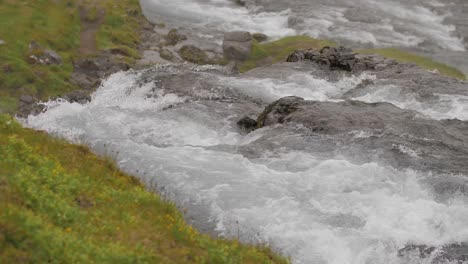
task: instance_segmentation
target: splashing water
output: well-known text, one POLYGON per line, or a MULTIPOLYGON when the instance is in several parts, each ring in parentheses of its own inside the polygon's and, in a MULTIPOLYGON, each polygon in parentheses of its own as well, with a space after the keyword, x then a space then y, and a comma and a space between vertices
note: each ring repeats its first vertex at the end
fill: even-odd
MULTIPOLYGON (((180 94, 180 85, 167 86, 161 68, 155 70, 158 80, 142 83, 144 72, 117 73, 108 78, 94 95, 92 102, 82 105, 61 101, 49 102, 49 109, 41 115, 23 120, 26 125, 76 142, 88 144, 97 152, 113 157, 122 169, 139 176, 148 184, 158 186, 159 190, 182 206, 187 206, 195 225, 215 229, 219 234, 229 237, 237 236, 243 241, 269 244, 279 251, 292 257, 295 263, 328 263, 332 264, 355 263, 431 263, 417 256, 402 258, 397 255, 398 250, 409 244, 439 246, 468 240, 468 199, 462 194, 454 194, 448 199, 438 199, 426 181, 436 175, 407 168, 397 168, 383 165, 377 162, 354 162, 339 153, 318 148, 310 151, 296 149, 295 145, 306 145, 312 141, 321 142, 323 136, 301 134, 301 128, 269 127, 246 134, 233 125, 252 105, 242 96, 262 100, 271 101, 290 94, 298 95, 317 100, 337 99, 369 75, 344 78, 337 82, 330 82, 299 74, 282 81, 249 77, 228 77, 199 68, 190 70, 190 74, 199 74, 207 82, 200 86, 191 85, 186 95, 180 94), (210 91, 210 97, 199 97, 203 92, 210 91), (230 90, 230 100, 223 99, 230 90)), ((401 145, 399 149, 413 155, 417 152, 401 145)), ((180 76, 177 80, 182 81, 186 78, 178 70, 170 73, 180 76)), ((451 104, 455 102, 442 96, 441 101, 451 104)), ((385 92, 378 98, 385 101, 385 92)), ((437 175, 444 177, 454 177, 450 175, 437 175)))

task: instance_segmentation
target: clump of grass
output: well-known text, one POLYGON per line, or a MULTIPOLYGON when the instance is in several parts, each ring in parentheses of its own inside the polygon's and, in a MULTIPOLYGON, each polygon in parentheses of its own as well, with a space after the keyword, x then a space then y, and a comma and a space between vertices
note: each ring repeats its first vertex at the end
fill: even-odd
POLYGON ((287 56, 294 51, 299 49, 303 49, 320 48, 324 46, 335 46, 335 43, 330 41, 326 40, 315 39, 310 37, 300 35, 302 36, 296 36, 286 37, 276 41, 267 43, 260 43, 254 42, 251 55, 248 60, 239 65, 239 71, 244 72, 257 67, 271 64, 282 61, 285 61, 287 56))
POLYGON ((287 263, 287 260, 277 256, 266 248, 243 245, 235 241, 215 239, 200 234, 185 222, 182 216, 174 205, 149 192, 134 178, 119 171, 112 162, 95 156, 86 147, 69 144, 63 141, 51 138, 44 133, 22 128, 14 119, 6 115, 0 115, 0 263, 15 263, 19 262, 32 263, 287 263))
POLYGON ((455 68, 442 63, 437 62, 425 57, 414 54, 397 49, 393 48, 387 48, 383 49, 373 49, 359 50, 356 52, 367 54, 377 54, 387 58, 391 58, 397 61, 407 63, 412 63, 417 65, 425 69, 430 70, 437 70, 441 74, 446 75, 444 76, 454 77, 462 80, 466 80, 466 76, 459 70, 455 68))

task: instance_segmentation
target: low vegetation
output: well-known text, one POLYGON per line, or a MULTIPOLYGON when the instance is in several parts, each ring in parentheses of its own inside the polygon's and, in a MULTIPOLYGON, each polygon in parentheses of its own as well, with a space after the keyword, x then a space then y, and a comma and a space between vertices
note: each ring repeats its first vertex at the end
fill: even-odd
POLYGON ((291 36, 273 42, 263 43, 254 42, 250 58, 239 66, 239 70, 242 72, 261 66, 269 65, 278 62, 285 61, 288 55, 298 49, 303 49, 320 48, 324 46, 335 46, 334 42, 326 40, 315 39, 307 36, 291 36))
POLYGON ((412 63, 417 65, 425 69, 430 70, 435 70, 442 74, 450 77, 454 77, 462 80, 466 80, 466 76, 459 70, 455 68, 442 63, 437 62, 425 57, 414 54, 397 49, 391 48, 387 48, 383 49, 375 49, 359 50, 356 52, 368 54, 377 54, 387 58, 391 58, 396 60, 400 62, 408 63, 412 63))
POLYGON ((95 156, 86 147, 69 144, 60 140, 53 139, 43 133, 23 128, 9 116, 0 114, 0 263, 256 263, 288 263, 285 259, 276 256, 266 248, 243 245, 236 241, 216 240, 201 234, 185 223, 182 216, 174 205, 149 192, 134 178, 120 172, 112 162, 95 156))

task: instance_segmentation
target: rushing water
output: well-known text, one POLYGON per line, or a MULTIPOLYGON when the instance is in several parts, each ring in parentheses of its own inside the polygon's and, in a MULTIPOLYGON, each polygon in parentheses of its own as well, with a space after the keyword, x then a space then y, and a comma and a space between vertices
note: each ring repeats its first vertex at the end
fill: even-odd
MULTIPOLYGON (((468 84, 409 67, 351 75, 340 72, 326 72, 308 63, 274 65, 236 76, 216 66, 166 65, 140 71, 120 72, 109 77, 93 95, 92 101, 84 105, 62 101, 50 101, 46 112, 22 121, 26 125, 72 141, 89 145, 97 153, 113 157, 122 169, 137 176, 182 207, 188 208, 186 219, 202 230, 248 242, 267 243, 279 252, 292 257, 294 263, 333 264, 372 264, 441 263, 436 256, 445 246, 468 241, 468 84), (379 116, 384 127, 380 130, 363 128, 337 129, 336 133, 316 133, 300 123, 282 124, 261 128, 249 133, 237 127, 236 122, 245 115, 257 117, 269 103, 291 94, 322 103, 316 110, 333 120, 340 117, 345 109, 358 112, 349 123, 379 116), (430 257, 416 253, 402 256, 397 252, 409 245, 423 245, 437 247, 430 257), (391 104, 371 104, 385 101, 391 104)), ((141 0, 146 15, 156 22, 164 22, 171 26, 185 28, 199 38, 220 43, 223 31, 242 30, 265 33, 273 38, 304 33, 314 37, 329 38, 354 46, 405 47, 447 58, 440 54, 448 53, 462 61, 466 53, 465 3, 461 1, 346 0, 246 0, 246 7, 227 0, 141 0)))
MULTIPOLYGON (((465 192, 467 164, 462 161, 458 172, 449 172, 446 168, 418 167, 419 163, 432 157, 449 164, 449 158, 431 156, 433 152, 429 143, 413 147, 411 139, 397 139, 389 151, 406 160, 415 160, 414 164, 403 164, 397 159, 394 164, 384 159, 385 145, 379 145, 379 138, 386 140, 389 135, 372 135, 365 131, 357 130, 338 135, 314 134, 299 125, 279 125, 260 129, 247 134, 234 125, 244 114, 259 114, 267 103, 287 95, 299 95, 312 100, 339 102, 364 79, 376 79, 372 73, 364 73, 359 76, 342 76, 336 81, 325 80, 287 65, 272 67, 243 76, 233 76, 216 67, 194 67, 187 65, 174 66, 163 66, 140 72, 117 73, 109 78, 93 96, 93 100, 85 105, 60 101, 50 102, 48 111, 36 117, 30 117, 24 122, 29 126, 78 142, 90 145, 96 152, 113 157, 123 169, 140 177, 180 205, 188 208, 187 218, 203 230, 213 230, 222 235, 252 242, 267 243, 280 252, 292 256, 295 263, 431 263, 430 259, 421 259, 418 255, 399 257, 397 251, 409 244, 437 246, 468 241, 468 200, 465 192), (432 187, 441 182, 455 184, 455 188, 438 192, 432 187), (284 75, 278 74, 278 67, 284 67, 284 75), (370 145, 364 144, 367 139, 375 143, 370 145)), ((413 96, 400 91, 401 97, 392 97, 388 87, 377 83, 371 92, 360 96, 369 101, 386 101, 399 102, 400 107, 420 108, 420 115, 433 120, 448 116, 466 119, 466 110, 458 112, 452 109, 466 109, 468 102, 461 97, 459 101, 446 98, 454 95, 446 94, 438 98, 438 103, 431 108, 416 106, 401 99, 413 96)), ((468 135, 453 135, 466 140, 468 135)), ((431 143, 432 138, 417 139, 431 143)))
POLYGON ((275 39, 285 36, 303 34, 318 38, 331 39, 345 45, 361 48, 366 47, 396 47, 409 49, 457 67, 468 74, 468 54, 466 50, 468 38, 468 2, 461 0, 352 0, 244 0, 248 4, 244 7, 235 3, 235 0, 141 0, 146 15, 155 22, 166 22, 168 26, 185 28, 201 37, 202 42, 204 38, 221 43, 222 33, 226 31, 243 30, 263 33, 275 39))

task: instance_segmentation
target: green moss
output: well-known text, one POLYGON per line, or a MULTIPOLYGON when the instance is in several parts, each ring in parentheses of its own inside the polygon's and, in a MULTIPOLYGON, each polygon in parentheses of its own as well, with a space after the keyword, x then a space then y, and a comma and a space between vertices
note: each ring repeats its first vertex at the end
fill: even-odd
POLYGON ((411 63, 415 64, 425 69, 432 70, 436 70, 442 74, 450 77, 454 77, 459 79, 466 80, 466 76, 459 70, 455 68, 442 63, 436 62, 428 58, 407 52, 398 49, 390 48, 384 49, 374 49, 358 50, 357 52, 361 53, 372 54, 377 54, 387 58, 391 58, 396 60, 400 62, 411 63))
POLYGON ((265 43, 259 44, 261 43, 254 42, 251 55, 250 55, 249 59, 244 62, 239 66, 239 70, 243 72, 247 71, 256 67, 267 65, 282 61, 285 61, 287 56, 294 51, 299 49, 303 49, 320 48, 324 46, 335 46, 335 43, 326 40, 322 40, 311 38, 307 36, 291 36, 273 42, 265 43))
POLYGON ((18 262, 33 263, 287 263, 287 261, 275 255, 266 248, 243 245, 235 241, 217 240, 201 234, 185 223, 182 216, 174 205, 147 191, 139 181, 119 171, 112 162, 95 156, 86 147, 69 144, 60 140, 53 139, 43 133, 23 128, 10 117, 6 115, 0 115, 0 230, 0 263, 14 263, 18 262))

